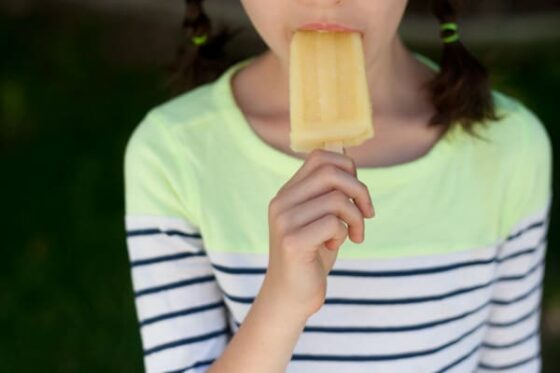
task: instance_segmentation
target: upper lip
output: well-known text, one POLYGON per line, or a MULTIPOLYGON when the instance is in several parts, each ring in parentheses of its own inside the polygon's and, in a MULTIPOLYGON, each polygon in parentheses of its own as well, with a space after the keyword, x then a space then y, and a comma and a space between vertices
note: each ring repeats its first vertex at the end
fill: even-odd
POLYGON ((297 30, 315 30, 336 31, 357 32, 362 34, 362 32, 353 28, 346 26, 342 24, 323 22, 313 22, 311 23, 307 23, 300 26, 297 30))

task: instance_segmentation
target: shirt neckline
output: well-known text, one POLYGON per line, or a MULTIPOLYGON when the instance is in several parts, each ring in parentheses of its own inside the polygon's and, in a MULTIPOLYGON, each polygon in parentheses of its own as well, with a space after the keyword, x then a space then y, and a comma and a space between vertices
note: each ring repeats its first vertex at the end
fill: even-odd
MULTIPOLYGON (((303 165, 304 160, 283 152, 273 147, 261 139, 253 129, 236 102, 231 83, 233 75, 242 68, 250 63, 257 56, 252 56, 236 63, 229 67, 214 83, 213 94, 226 126, 229 130, 229 138, 239 146, 239 150, 248 157, 261 165, 285 176, 291 176, 303 165)), ((394 185, 409 181, 415 177, 428 174, 432 170, 454 150, 452 139, 461 127, 453 123, 449 131, 436 142, 425 155, 410 161, 385 167, 357 167, 358 178, 366 183, 371 182, 379 188, 383 185, 394 185)), ((439 66, 429 58, 413 51, 414 56, 420 61, 435 71, 439 70, 439 66)))

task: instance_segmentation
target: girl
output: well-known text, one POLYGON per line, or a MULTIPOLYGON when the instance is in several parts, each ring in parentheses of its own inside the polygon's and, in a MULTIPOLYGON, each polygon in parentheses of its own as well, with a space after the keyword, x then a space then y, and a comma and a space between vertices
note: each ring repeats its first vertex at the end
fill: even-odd
MULTIPOLYGON (((551 196, 551 142, 540 120, 519 101, 489 88, 486 70, 463 48, 455 22, 455 12, 449 0, 435 0, 433 8, 442 29, 443 55, 439 65, 407 49, 396 32, 408 1, 404 0, 241 0, 246 13, 269 48, 264 53, 233 64, 217 78, 151 109, 129 139, 125 159, 127 241, 147 372, 408 372, 513 370, 534 373, 540 370, 539 329, 541 286, 551 196), (376 134, 373 138, 340 154, 319 149, 307 154, 293 153, 289 147, 288 63, 289 41, 294 31, 313 22, 316 28, 332 28, 337 24, 362 33, 376 134)), ((201 0, 189 2, 185 27, 201 54, 213 41, 201 0)))

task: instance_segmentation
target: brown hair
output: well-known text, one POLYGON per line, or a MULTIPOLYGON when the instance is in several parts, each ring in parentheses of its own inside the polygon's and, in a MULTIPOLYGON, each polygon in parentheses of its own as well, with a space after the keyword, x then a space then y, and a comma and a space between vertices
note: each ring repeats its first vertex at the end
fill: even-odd
MULTIPOLYGON (((495 111, 487 70, 465 47, 460 39, 449 43, 444 43, 439 65, 440 69, 434 79, 428 82, 426 87, 430 93, 436 112, 429 122, 430 126, 445 126, 448 130, 452 124, 457 123, 475 137, 480 137, 472 130, 476 123, 499 119, 495 111)), ((174 74, 169 81, 172 92, 178 94, 214 80, 232 63, 223 53, 225 44, 239 31, 224 27, 213 34, 210 20, 205 13, 202 4, 203 0, 186 0, 186 12, 183 24, 184 40, 189 46, 182 45, 178 51, 176 60, 172 67, 174 74), (209 36, 207 42, 200 46, 194 45, 191 41, 194 36, 205 35, 209 36)), ((456 22, 457 9, 462 5, 460 0, 431 0, 431 10, 440 22, 456 22)), ((454 31, 442 31, 441 37, 446 37, 454 31)))
POLYGON ((186 4, 185 15, 182 25, 183 37, 182 42, 177 51, 175 59, 170 67, 170 75, 166 85, 174 96, 216 79, 234 61, 229 61, 224 52, 225 46, 240 30, 225 26, 215 32, 211 21, 204 11, 202 4, 203 0, 185 0, 186 4), (203 45, 197 46, 192 43, 192 37, 207 35, 207 40, 203 45))

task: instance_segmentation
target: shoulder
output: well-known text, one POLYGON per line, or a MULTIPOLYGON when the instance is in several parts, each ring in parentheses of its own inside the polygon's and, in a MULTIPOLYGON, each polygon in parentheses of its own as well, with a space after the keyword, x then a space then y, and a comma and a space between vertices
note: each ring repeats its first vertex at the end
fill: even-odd
POLYGON ((200 163, 198 159, 201 153, 197 147, 197 143, 205 143, 199 137, 207 131, 209 126, 219 121, 212 120, 216 114, 212 94, 212 84, 210 83, 178 96, 148 110, 129 136, 124 150, 124 169, 126 200, 126 210, 128 214, 158 215, 188 217, 191 222, 198 222, 198 194, 194 170, 200 163))
POLYGON ((198 130, 201 124, 213 123, 212 118, 216 116, 218 109, 215 103, 213 92, 214 83, 208 83, 192 90, 181 94, 158 105, 150 109, 144 116, 133 132, 133 137, 140 139, 146 137, 150 137, 162 132, 172 133, 180 130, 193 132, 198 130))
POLYGON ((490 123, 486 131, 492 142, 497 144, 502 155, 500 165, 502 174, 507 176, 507 183, 504 187, 504 196, 507 203, 504 209, 509 228, 526 217, 537 212, 542 212, 547 208, 552 196, 552 173, 553 149, 551 139, 545 125, 535 112, 534 112, 519 100, 498 91, 493 91, 497 114, 502 117, 499 121, 490 123))
POLYGON ((552 149, 550 137, 544 124, 538 116, 528 107, 518 99, 493 89, 492 93, 497 113, 501 118, 497 121, 489 124, 490 133, 501 138, 492 138, 498 141, 508 149, 517 153, 522 157, 531 156, 535 156, 538 154, 550 156, 552 149))
POLYGON ((512 170, 511 164, 528 171, 535 163, 545 167, 549 166, 552 156, 552 143, 544 122, 528 107, 520 100, 496 90, 491 90, 498 119, 484 122, 474 128, 474 132, 487 141, 483 142, 470 136, 464 136, 473 143, 476 150, 477 158, 483 158, 487 161, 490 159, 501 166, 512 170))
POLYGON ((219 115, 219 108, 214 97, 214 86, 215 82, 211 82, 179 95, 160 104, 148 110, 129 136, 126 146, 125 157, 131 157, 139 152, 149 152, 160 157, 172 156, 177 150, 186 151, 192 150, 200 141, 202 136, 206 136, 219 121, 215 118, 219 115))

